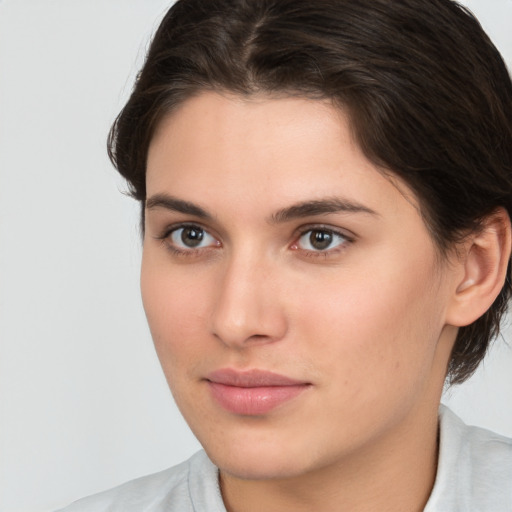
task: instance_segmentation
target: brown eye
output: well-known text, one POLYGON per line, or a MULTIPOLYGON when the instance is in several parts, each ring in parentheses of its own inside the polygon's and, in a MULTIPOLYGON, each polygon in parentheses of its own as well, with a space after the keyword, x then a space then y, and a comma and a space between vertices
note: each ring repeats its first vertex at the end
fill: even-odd
POLYGON ((174 246, 180 249, 194 249, 217 245, 216 239, 201 227, 193 225, 188 226, 183 226, 172 231, 170 235, 170 240, 174 246))
POLYGON ((318 250, 324 250, 328 248, 332 244, 333 236, 332 232, 324 231, 314 230, 310 232, 309 241, 312 247, 318 250))
POLYGON ((188 247, 195 248, 200 244, 204 237, 204 231, 196 227, 186 227, 181 230, 181 242, 188 247))
POLYGON ((337 248, 347 242, 347 239, 341 234, 331 230, 318 228, 316 229, 311 229, 303 233, 299 239, 296 247, 307 251, 324 252, 328 250, 337 248))

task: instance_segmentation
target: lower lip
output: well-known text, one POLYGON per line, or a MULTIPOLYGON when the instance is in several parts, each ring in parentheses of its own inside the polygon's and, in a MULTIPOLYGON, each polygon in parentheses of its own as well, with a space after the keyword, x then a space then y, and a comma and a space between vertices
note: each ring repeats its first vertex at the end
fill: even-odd
POLYGON ((210 389, 214 398, 223 408, 232 413, 240 415, 252 416, 263 415, 296 397, 308 388, 308 384, 284 386, 244 387, 231 386, 213 382, 209 382, 210 389))

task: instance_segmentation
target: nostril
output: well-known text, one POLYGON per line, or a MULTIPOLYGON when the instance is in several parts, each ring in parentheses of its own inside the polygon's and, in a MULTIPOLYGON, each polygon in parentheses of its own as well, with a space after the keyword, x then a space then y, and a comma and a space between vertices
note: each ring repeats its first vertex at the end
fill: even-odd
POLYGON ((213 335, 224 344, 233 348, 246 348, 244 347, 260 344, 271 343, 282 339, 286 331, 286 322, 284 318, 278 315, 275 310, 271 316, 256 318, 246 317, 245 322, 235 322, 223 321, 218 317, 214 319, 212 331, 213 335))
POLYGON ((211 314, 211 333, 225 344, 237 348, 244 347, 250 344, 259 344, 272 342, 282 338, 287 329, 286 316, 280 300, 280 293, 268 294, 268 268, 263 268, 255 259, 254 254, 250 255, 245 254, 232 259, 226 266, 224 274, 219 279, 216 298, 211 314))

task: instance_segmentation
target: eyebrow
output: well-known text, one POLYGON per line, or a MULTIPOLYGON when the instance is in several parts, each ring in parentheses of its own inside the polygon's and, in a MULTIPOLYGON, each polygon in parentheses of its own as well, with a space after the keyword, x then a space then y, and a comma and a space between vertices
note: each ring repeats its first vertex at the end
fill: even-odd
POLYGON ((272 223, 282 223, 301 218, 312 216, 316 216, 334 213, 362 213, 379 216, 377 212, 359 203, 341 198, 334 197, 322 199, 302 202, 280 210, 272 215, 270 221, 272 223))
MULTIPOLYGON (((323 215, 335 213, 361 213, 379 216, 379 214, 370 208, 356 202, 341 198, 333 197, 328 198, 301 202, 282 209, 271 215, 269 222, 273 224, 284 223, 293 220, 306 217, 323 215)), ((146 200, 145 208, 149 210, 160 208, 194 216, 203 219, 212 219, 213 217, 207 210, 191 202, 182 200, 166 194, 155 194, 146 200)))
POLYGON ((155 194, 146 200, 145 206, 146 210, 150 210, 158 208, 162 208, 173 211, 198 217, 204 219, 211 219, 212 215, 208 213, 205 209, 193 203, 186 201, 164 194, 155 194))

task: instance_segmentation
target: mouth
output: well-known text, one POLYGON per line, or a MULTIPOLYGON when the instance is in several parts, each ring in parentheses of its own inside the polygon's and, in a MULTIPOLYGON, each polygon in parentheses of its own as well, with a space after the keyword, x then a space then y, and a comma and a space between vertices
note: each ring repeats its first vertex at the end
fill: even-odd
POLYGON ((260 416, 268 413, 295 398, 311 387, 311 382, 299 381, 285 376, 262 370, 253 370, 241 372, 231 369, 223 369, 212 372, 206 379, 214 399, 222 408, 234 414, 246 416, 260 416))

